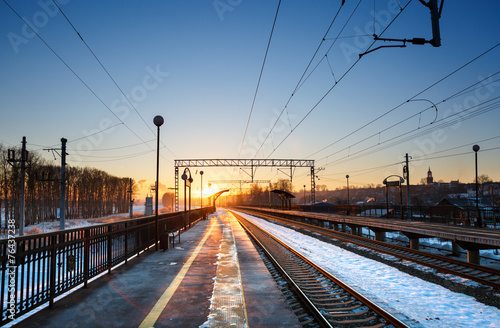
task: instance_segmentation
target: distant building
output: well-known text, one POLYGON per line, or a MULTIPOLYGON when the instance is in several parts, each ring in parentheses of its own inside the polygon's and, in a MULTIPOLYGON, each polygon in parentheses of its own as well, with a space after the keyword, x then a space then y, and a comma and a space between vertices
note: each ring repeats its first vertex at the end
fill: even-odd
POLYGON ((427 173, 427 177, 426 184, 429 185, 433 183, 433 178, 432 173, 430 169, 430 166, 427 173))
MULTIPOLYGON (((458 208, 463 209, 469 207, 475 207, 476 205, 476 199, 474 198, 445 198, 436 205, 441 206, 454 206, 458 208)), ((481 208, 490 208, 491 210, 492 205, 491 200, 487 199, 489 198, 482 197, 480 199, 479 197, 479 202, 478 207, 481 208)))

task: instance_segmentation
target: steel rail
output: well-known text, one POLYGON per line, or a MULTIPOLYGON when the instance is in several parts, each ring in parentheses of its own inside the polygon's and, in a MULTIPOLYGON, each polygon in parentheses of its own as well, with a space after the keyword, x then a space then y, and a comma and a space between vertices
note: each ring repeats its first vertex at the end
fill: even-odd
POLYGON ((246 209, 244 210, 239 209, 240 211, 272 220, 279 221, 292 226, 314 232, 330 238, 333 238, 360 246, 379 252, 390 255, 447 273, 462 277, 500 290, 500 271, 495 269, 442 256, 380 241, 373 240, 368 238, 352 235, 346 233, 333 230, 272 215, 246 209), (440 264, 432 263, 433 260, 443 262, 440 264), (470 273, 476 271, 475 275, 470 273), (452 266, 456 266, 453 268, 448 268, 452 266))
POLYGON ((291 288, 296 294, 301 301, 301 305, 305 306, 309 312, 314 318, 318 324, 322 327, 332 327, 328 320, 324 317, 320 310, 315 306, 303 292, 302 290, 288 274, 286 270, 283 268, 279 262, 265 246, 251 231, 242 221, 242 217, 233 212, 232 214, 237 217, 238 221, 245 230, 251 237, 259 246, 283 277, 287 281, 291 288))
MULTIPOLYGON (((240 215, 232 211, 230 211, 238 220, 243 227, 249 234, 264 250, 267 255, 271 253, 255 235, 244 222, 248 223, 270 238, 293 254, 323 276, 345 291, 384 320, 388 324, 382 323, 377 324, 376 327, 394 326, 395 327, 408 327, 406 324, 352 288, 336 277, 302 255, 290 246, 285 243, 278 238, 270 234, 261 228, 247 220, 240 215)), ((300 295, 307 298, 307 304, 311 304, 322 319, 320 324, 324 327, 332 327, 331 323, 322 313, 314 301, 309 299, 304 291, 305 287, 293 280, 285 269, 278 263, 275 264, 284 272, 287 279, 291 279, 294 287, 300 290, 300 295)), ((311 276, 310 281, 317 281, 318 285, 325 285, 325 281, 318 281, 317 277, 311 276)), ((270 256, 274 262, 278 261, 271 254, 270 256)), ((365 326, 366 322, 362 323, 363 319, 357 322, 365 326)), ((325 298, 324 301, 333 301, 334 299, 325 298)), ((345 315, 345 307, 341 313, 345 315)), ((326 315, 329 317, 333 317, 336 315, 326 315)), ((356 316, 353 312, 351 315, 356 316)))

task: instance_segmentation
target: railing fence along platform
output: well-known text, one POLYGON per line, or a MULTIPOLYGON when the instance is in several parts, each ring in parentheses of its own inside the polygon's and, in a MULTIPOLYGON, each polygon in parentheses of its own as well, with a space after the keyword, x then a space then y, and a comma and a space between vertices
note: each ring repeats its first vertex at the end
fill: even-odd
MULTIPOLYGON (((128 259, 155 245, 155 215, 108 224, 102 224, 41 234, 9 238, 0 240, 0 256, 2 271, 0 293, 2 308, 2 314, 0 326, 48 302, 51 307, 55 298, 77 286, 86 286, 90 279, 111 270, 117 265, 123 262, 127 263, 128 259)), ((213 212, 213 207, 191 210, 189 216, 182 212, 159 214, 159 236, 178 230, 185 229, 194 222, 213 212)))

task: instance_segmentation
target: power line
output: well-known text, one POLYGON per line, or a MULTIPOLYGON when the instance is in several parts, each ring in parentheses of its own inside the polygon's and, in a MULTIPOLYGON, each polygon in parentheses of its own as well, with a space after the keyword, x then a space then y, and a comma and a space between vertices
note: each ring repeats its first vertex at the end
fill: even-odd
POLYGON ((385 147, 386 149, 392 147, 393 145, 400 144, 407 141, 426 134, 434 130, 444 128, 457 123, 458 122, 467 120, 495 109, 500 108, 500 101, 495 102, 483 108, 479 108, 470 113, 466 113, 464 117, 464 112, 470 111, 469 110, 494 101, 500 98, 500 96, 494 98, 462 111, 453 114, 448 117, 436 121, 435 124, 444 121, 446 122, 439 124, 428 125, 426 129, 416 128, 384 141, 348 155, 326 165, 328 166, 367 155, 379 150, 374 150, 374 148, 380 147, 389 142, 393 141, 394 142, 385 147), (450 118, 454 116, 459 116, 454 119, 450 121, 450 118), (369 153, 363 154, 366 150, 371 150, 369 153), (401 140, 399 139, 405 136, 407 137, 401 140), (357 154, 359 156, 352 157, 357 154), (415 134, 411 133, 419 132, 415 134))
MULTIPOLYGON (((311 157, 321 152, 360 131, 370 125, 381 119, 402 106, 413 99, 414 99, 435 86, 439 84, 450 77, 471 64, 477 60, 493 50, 500 45, 500 43, 498 43, 482 53, 453 71, 434 83, 427 87, 410 98, 382 114, 365 124, 344 136, 345 137, 340 138, 319 150, 306 157, 307 158, 311 157)), ((372 47, 370 46, 368 49, 372 47)))
MULTIPOLYGON (((151 127, 151 125, 146 122, 144 118, 130 100, 125 94, 121 87, 120 87, 116 81, 111 75, 104 65, 80 34, 64 12, 59 6, 55 0, 52 0, 55 5, 60 11, 66 20, 93 56, 114 84, 136 113, 141 119, 145 125, 146 125, 153 135, 155 135, 155 133, 151 127)), ((175 156, 171 150, 162 143, 164 148, 168 150, 171 154, 175 156)))
MULTIPOLYGON (((422 158, 413 159, 413 161, 417 161, 430 160, 446 158, 453 157, 468 155, 469 155, 472 153, 469 151, 466 152, 453 154, 447 155, 438 156, 434 157, 422 158)), ((495 148, 481 149, 481 152, 487 152, 496 150, 500 150, 500 147, 493 147, 495 148)))
MULTIPOLYGON (((285 105, 276 119, 268 134, 262 142, 254 157, 255 158, 271 134, 275 127, 277 123, 287 108, 289 103, 296 93, 301 87, 309 77, 316 69, 323 59, 321 59, 317 65, 305 79, 304 78, 311 65, 324 42, 339 14, 343 5, 341 5, 337 11, 317 48, 301 76, 285 105)), ((338 35, 339 36, 359 6, 362 0, 360 0, 349 18, 346 22, 338 35)), ((336 41, 336 39, 332 44, 327 52, 328 52, 336 41)))
MULTIPOLYGON (((110 151, 122 149, 134 147, 139 145, 143 145, 144 143, 140 142, 142 143, 139 143, 128 145, 116 147, 110 148, 105 148, 89 150, 77 150, 80 151, 110 151)), ((154 139, 152 139, 145 142, 148 143, 156 140, 154 139)), ((68 150, 72 151, 76 149, 74 149, 68 148, 68 150)))
POLYGON ((95 162, 109 162, 123 160, 141 156, 151 153, 156 150, 148 150, 143 152, 129 155, 125 155, 121 157, 111 158, 113 159, 97 160, 83 160, 79 162, 82 162, 86 163, 95 162))
POLYGON ((75 76, 107 109, 110 112, 131 132, 139 139, 144 143, 146 142, 127 125, 123 122, 117 114, 112 111, 109 107, 83 79, 73 70, 51 46, 33 29, 24 18, 20 16, 18 12, 5 0, 2 1, 17 15, 19 19, 23 21, 38 38, 48 47, 51 51, 75 76))
MULTIPOLYGON (((268 158, 282 145, 295 130, 314 110, 329 94, 344 78, 354 67, 358 64, 362 57, 359 57, 339 79, 320 99, 308 112, 295 126, 285 137, 273 150, 268 156, 268 158)), ((413 0, 409 0, 405 6, 401 10, 391 21, 386 27, 382 32, 381 30, 380 36, 384 34, 387 30, 394 22, 404 10, 411 2, 413 0)), ((367 51, 373 46, 376 41, 375 39, 367 49, 367 51)))
MULTIPOLYGON (((426 111, 435 107, 437 110, 436 104, 430 102, 434 105, 429 107, 398 122, 369 136, 342 149, 335 151, 335 152, 323 157, 318 160, 319 161, 323 160, 331 156, 335 155, 353 147, 378 135, 380 137, 381 134, 409 120, 415 117, 420 115, 426 111)), ((444 99, 437 103, 438 104, 444 103, 446 101, 454 97, 459 94, 463 95, 464 94, 471 91, 468 89, 470 89, 478 84, 482 83, 486 80, 499 73, 500 71, 495 73, 489 77, 482 79, 478 82, 466 87, 452 95, 444 99)), ((436 122, 436 118, 434 121, 429 124, 420 127, 420 121, 418 127, 416 130, 432 124, 436 122)), ((474 107, 472 107, 467 109, 468 110, 474 107)), ((487 85, 486 83, 482 85, 487 85)), ((412 100, 417 100, 416 98, 412 100)))
POLYGON ((265 54, 261 68, 257 84, 252 103, 250 111, 245 130, 243 138, 238 155, 238 160, 240 157, 241 153, 246 136, 251 118, 256 99, 260 84, 263 72, 271 42, 278 15, 281 2, 281 0, 279 0, 274 19, 273 24, 268 41, 268 42, 265 54))

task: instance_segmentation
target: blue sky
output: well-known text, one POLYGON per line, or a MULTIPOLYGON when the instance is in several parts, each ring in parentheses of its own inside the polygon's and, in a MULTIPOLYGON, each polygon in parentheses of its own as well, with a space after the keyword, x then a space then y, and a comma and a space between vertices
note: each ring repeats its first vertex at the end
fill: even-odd
MULTIPOLYGON (((315 159, 317 167, 324 167, 317 182, 333 188, 344 186, 347 173, 353 185, 378 184, 389 174, 402 174, 401 162, 406 152, 415 158, 411 163, 412 183, 418 183, 430 166, 437 180, 472 182, 474 174, 472 144, 481 141, 479 172, 499 181, 499 150, 488 150, 498 147, 500 114, 495 101, 500 94, 499 69, 500 45, 425 92, 421 92, 500 42, 499 1, 473 3, 464 0, 445 2, 441 20, 442 47, 409 44, 406 48, 384 48, 366 55, 350 69, 372 41, 373 25, 378 35, 394 20, 382 37, 399 39, 419 37, 431 39, 430 11, 415 0, 397 17, 398 5, 405 6, 408 0, 346 1, 306 75, 312 74, 294 94, 280 119, 274 124, 286 104, 340 6, 341 1, 282 1, 245 140, 241 145, 277 7, 278 1, 221 0, 211 1, 58 1, 60 7, 134 106, 128 102, 51 1, 7 1, 37 32, 78 77, 44 44, 4 2, 0 2, 0 112, 0 142, 9 147, 20 144, 22 136, 27 136, 29 150, 58 146, 61 136, 68 139, 68 165, 97 167, 119 176, 131 177, 148 185, 154 182, 156 136, 152 118, 159 113, 166 120, 161 130, 161 184, 173 187, 173 159, 228 158, 268 158, 315 159), (399 108, 353 134, 349 134, 400 104, 399 108), (468 92, 443 102, 446 98, 486 78, 468 92), (438 126, 445 117, 462 118, 449 126, 438 126), (467 118, 468 113, 482 108, 489 111, 467 118), (273 124, 272 136, 260 147, 273 124), (318 103, 333 85, 332 91, 318 103), (414 130, 404 138, 398 136, 414 130), (442 157, 462 153, 469 155, 442 157), (352 12, 353 16, 341 31, 352 12), (313 111, 297 126, 307 113, 313 111)), ((226 179, 247 179, 243 172, 230 169, 205 169, 204 181, 226 179)), ((276 180, 287 176, 274 169, 257 169, 256 178, 276 180)), ((295 171, 294 181, 297 191, 310 181, 305 169, 295 171)), ((379 41, 376 46, 390 44, 379 41)))

